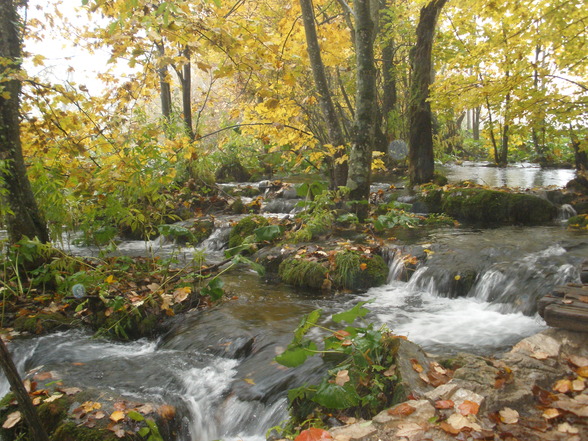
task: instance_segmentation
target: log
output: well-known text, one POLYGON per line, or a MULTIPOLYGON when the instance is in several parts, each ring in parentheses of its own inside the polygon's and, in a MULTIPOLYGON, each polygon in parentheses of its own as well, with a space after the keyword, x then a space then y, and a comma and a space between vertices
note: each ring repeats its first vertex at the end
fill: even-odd
POLYGON ((552 304, 545 307, 543 318, 549 326, 573 331, 588 332, 588 308, 578 308, 577 306, 560 304, 562 305, 552 304))

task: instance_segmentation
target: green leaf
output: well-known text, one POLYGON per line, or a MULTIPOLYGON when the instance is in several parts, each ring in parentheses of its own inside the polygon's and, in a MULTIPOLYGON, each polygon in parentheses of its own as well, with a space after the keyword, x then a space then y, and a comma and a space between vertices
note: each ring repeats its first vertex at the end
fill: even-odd
POLYGON ((366 308, 363 308, 363 305, 370 302, 360 302, 349 310, 334 315, 332 320, 338 323, 344 321, 351 324, 359 317, 363 317, 370 311, 366 308))
POLYGON ((300 343, 302 339, 313 326, 315 326, 322 313, 322 309, 317 309, 306 315, 302 317, 299 326, 295 329, 293 342, 300 343))
POLYGON ((261 265, 241 255, 236 255, 232 260, 232 264, 237 264, 241 263, 246 264, 250 266, 262 277, 265 273, 265 268, 261 265))
POLYGON ((223 290, 224 283, 221 278, 215 277, 208 284, 208 285, 201 289, 201 294, 205 296, 207 295, 210 296, 213 301, 219 300, 224 294, 224 288, 223 290))
POLYGON ((222 6, 221 5, 221 0, 212 0, 213 3, 218 7, 222 6))
POLYGON ((143 415, 138 412, 132 410, 128 412, 127 411, 127 416, 135 421, 137 421, 139 422, 144 420, 145 418, 143 415))
POLYGON ((143 437, 147 436, 150 432, 150 429, 148 427, 144 427, 139 430, 138 434, 143 437))
POLYGON ((312 399, 314 401, 320 405, 330 409, 344 409, 356 406, 360 403, 360 398, 354 387, 349 383, 344 386, 340 386, 334 383, 330 383, 326 380, 324 380, 319 387, 315 395, 312 399))
POLYGON ((317 348, 315 343, 309 340, 301 343, 291 343, 284 352, 274 358, 275 361, 284 366, 289 367, 296 367, 304 363, 308 357, 315 355, 317 348))
POLYGON ((226 249, 224 255, 228 258, 238 255, 242 252, 251 249, 252 245, 251 243, 243 243, 243 244, 232 248, 226 249))
POLYGON ((282 228, 278 225, 270 225, 261 227, 254 230, 253 233, 255 236, 257 242, 270 241, 274 240, 277 237, 282 234, 282 228))

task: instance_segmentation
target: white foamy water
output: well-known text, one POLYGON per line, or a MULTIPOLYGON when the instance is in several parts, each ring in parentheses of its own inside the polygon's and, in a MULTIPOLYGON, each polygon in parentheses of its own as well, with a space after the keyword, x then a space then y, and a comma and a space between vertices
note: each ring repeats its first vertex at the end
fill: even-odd
POLYGON ((422 346, 426 350, 433 352, 445 352, 470 351, 480 353, 490 353, 505 349, 516 342, 545 328, 543 320, 537 316, 527 316, 519 312, 511 313, 501 312, 500 307, 473 297, 451 299, 438 296, 428 291, 411 288, 410 284, 394 281, 385 286, 371 289, 363 297, 374 301, 367 306, 376 316, 378 322, 387 325, 395 334, 407 336, 410 340, 422 346))

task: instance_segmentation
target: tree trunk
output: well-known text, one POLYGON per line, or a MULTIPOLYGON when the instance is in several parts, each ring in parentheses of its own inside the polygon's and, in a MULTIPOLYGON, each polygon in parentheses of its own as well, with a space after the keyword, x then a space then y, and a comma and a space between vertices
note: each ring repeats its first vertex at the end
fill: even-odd
MULTIPOLYGON (((0 365, 9 383, 19 405, 33 441, 49 441, 47 434, 43 428, 38 415, 22 382, 22 381, 6 347, 3 340, 0 337, 0 365)), ((8 0, 0 0, 0 8, 4 8, 4 3, 8 0)), ((4 13, 0 10, 0 15, 4 13)))
POLYGON ((586 149, 582 149, 581 142, 575 133, 570 124, 570 137, 572 146, 575 156, 575 167, 578 172, 584 173, 588 173, 588 153, 586 149))
POLYGON ((187 60, 183 67, 183 73, 181 78, 183 113, 183 118, 186 132, 192 142, 194 140, 194 136, 192 118, 191 95, 191 62, 190 58, 191 56, 190 49, 187 45, 184 49, 183 54, 187 59, 187 60))
POLYGON ((481 107, 477 107, 473 110, 472 133, 473 138, 476 142, 480 140, 480 121, 481 107))
MULTIPOLYGON (((21 84, 18 79, 0 82, 0 91, 7 92, 9 96, 0 95, 0 159, 4 164, 0 169, 0 183, 6 191, 5 199, 11 212, 6 218, 9 238, 12 243, 17 242, 24 237, 35 238, 45 243, 49 241, 49 235, 46 223, 39 211, 27 174, 23 156, 20 135, 20 117, 19 113, 21 84)), ((0 59, 8 61, 8 63, 0 63, 0 78, 9 78, 20 70, 21 53, 20 40, 21 35, 20 22, 13 0, 0 0, 0 59)))
POLYGON ((322 59, 315 24, 315 16, 311 0, 300 0, 300 3, 307 44, 307 50, 309 57, 315 85, 317 92, 322 114, 323 114, 327 126, 329 141, 332 145, 338 149, 330 164, 331 170, 331 187, 335 188, 346 184, 348 169, 348 163, 342 159, 346 152, 344 147, 346 143, 336 111, 328 84, 322 59))
POLYGON ((171 92, 171 87, 167 77, 168 75, 168 70, 167 65, 162 62, 165 55, 165 48, 162 41, 156 44, 161 59, 159 61, 160 65, 157 70, 160 82, 160 94, 162 114, 167 122, 169 123, 171 119, 171 109, 172 105, 171 92))
POLYGON ((350 157, 349 176, 347 184, 351 191, 350 199, 357 202, 354 210, 360 219, 364 219, 367 215, 369 208, 368 204, 370 191, 371 165, 375 131, 376 73, 374 62, 373 37, 373 24, 370 13, 370 0, 355 0, 354 4, 355 16, 356 55, 357 65, 357 96, 352 149, 350 157))
POLYGON ((448 0, 433 0, 421 9, 416 34, 417 39, 415 47, 411 51, 411 59, 412 79, 410 87, 409 118, 409 177, 412 184, 419 184, 432 181, 434 173, 433 133, 432 113, 429 101, 429 88, 432 82, 432 48, 437 19, 442 8, 448 0))
POLYGON ((499 158, 498 165, 502 167, 506 167, 508 162, 508 153, 510 134, 510 129, 509 114, 511 97, 510 92, 506 94, 505 103, 505 110, 504 123, 502 133, 500 154, 499 158))

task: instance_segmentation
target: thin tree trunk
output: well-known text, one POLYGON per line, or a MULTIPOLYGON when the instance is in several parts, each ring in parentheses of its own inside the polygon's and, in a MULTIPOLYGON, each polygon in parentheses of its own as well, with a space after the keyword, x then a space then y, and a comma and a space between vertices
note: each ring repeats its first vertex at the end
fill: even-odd
MULTIPOLYGON (((171 87, 167 77, 168 75, 168 70, 167 65, 160 60, 161 65, 158 68, 158 74, 160 82, 160 95, 162 114, 167 122, 169 123, 171 118, 171 109, 172 105, 171 92, 171 87)), ((165 55, 165 48, 162 41, 156 44, 161 60, 165 55)))
POLYGON ((373 24, 370 12, 370 0, 355 0, 354 4, 355 18, 355 24, 357 71, 357 94, 355 119, 352 148, 350 158, 349 176, 346 184, 351 190, 350 199, 357 202, 354 208, 360 219, 366 218, 369 208, 369 201, 372 153, 374 142, 376 117, 375 113, 376 91, 376 71, 374 63, 373 36, 373 24))
POLYGON ((344 148, 346 144, 328 84, 322 59, 315 24, 315 16, 311 0, 300 0, 300 3, 307 44, 307 51, 309 56, 314 82, 316 88, 321 109, 327 126, 329 141, 335 148, 338 148, 336 153, 330 164, 331 170, 331 187, 336 187, 345 185, 347 179, 348 169, 348 165, 347 161, 343 161, 343 157, 346 153, 344 148))
POLYGON ((433 179, 434 171, 433 130, 432 112, 429 100, 429 89, 432 82, 432 47, 437 20, 440 12, 447 0, 433 0, 421 9, 416 33, 417 39, 415 47, 411 51, 411 57, 412 79, 410 88, 409 117, 409 175, 411 183, 416 184, 428 182, 433 179))
POLYGON ((581 149, 581 143, 579 139, 575 133, 570 124, 570 137, 572 146, 575 156, 575 167, 578 172, 587 173, 588 171, 588 153, 585 149, 581 149))
POLYGON ((476 142, 480 140, 480 121, 481 107, 477 107, 473 110, 472 133, 473 138, 476 142))
POLYGON ((506 94, 505 103, 505 118, 502 132, 500 153, 498 165, 502 167, 506 167, 508 160, 508 153, 510 134, 510 129, 509 114, 511 97, 510 92, 506 94))
POLYGON ((181 78, 183 113, 183 118, 186 131, 187 134, 192 141, 194 140, 194 136, 192 118, 191 95, 191 62, 190 58, 191 56, 190 49, 187 45, 184 49, 183 53, 187 60, 183 67, 183 74, 181 78))
MULTIPOLYGON (((9 383, 19 405, 33 441, 49 441, 48 435, 43 428, 40 420, 21 379, 3 340, 0 337, 0 365, 9 383)), ((4 7, 3 3, 7 0, 0 0, 0 7, 4 7)), ((4 11, 0 11, 0 15, 4 11)))
MULTIPOLYGON (((26 236, 31 239, 36 238, 42 242, 49 242, 49 235, 46 223, 38 208, 27 174, 23 156, 20 134, 20 116, 19 112, 20 104, 21 83, 17 78, 0 83, 3 89, 8 95, 0 95, 0 160, 4 161, 4 165, 0 170, 0 183, 6 191, 5 198, 11 213, 6 216, 7 228, 10 241, 14 243, 26 236)), ((20 23, 14 1, 10 0, 0 0, 0 58, 9 63, 0 63, 0 78, 9 78, 19 72, 21 58, 21 34, 20 23)))

